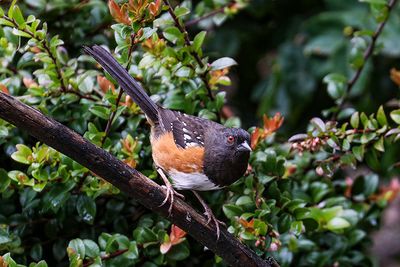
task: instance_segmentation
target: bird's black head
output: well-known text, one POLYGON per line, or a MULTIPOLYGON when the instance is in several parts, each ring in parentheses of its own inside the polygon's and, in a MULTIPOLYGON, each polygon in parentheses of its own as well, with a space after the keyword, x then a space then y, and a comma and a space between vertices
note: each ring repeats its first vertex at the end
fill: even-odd
POLYGON ((233 157, 236 157, 245 155, 249 155, 251 150, 250 145, 250 136, 248 132, 242 129, 238 128, 225 128, 219 138, 219 139, 215 145, 220 147, 228 154, 226 155, 233 153, 233 157))
POLYGON ((242 176, 246 171, 251 150, 250 145, 250 136, 248 132, 239 128, 220 128, 206 134, 205 139, 205 146, 204 169, 207 176, 219 185, 228 185, 234 182, 242 176))

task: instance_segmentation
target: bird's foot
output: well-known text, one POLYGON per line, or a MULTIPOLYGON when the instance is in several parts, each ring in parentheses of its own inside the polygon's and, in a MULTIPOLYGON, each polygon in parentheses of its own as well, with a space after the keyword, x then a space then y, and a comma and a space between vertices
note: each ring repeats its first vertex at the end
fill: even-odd
POLYGON ((165 182, 165 185, 161 186, 166 189, 166 196, 162 203, 158 206, 160 207, 164 205, 169 201, 170 201, 170 205, 168 209, 168 216, 171 216, 172 210, 173 205, 175 197, 176 196, 182 199, 184 199, 184 196, 181 194, 175 191, 175 190, 169 181, 168 180, 163 182, 165 182))
POLYGON ((199 201, 203 207, 204 209, 204 214, 207 218, 207 225, 212 221, 215 225, 216 228, 217 240, 219 240, 220 234, 220 225, 226 227, 226 224, 223 222, 218 220, 213 213, 211 209, 205 202, 201 197, 196 191, 192 190, 193 193, 199 201))
POLYGON ((220 225, 223 225, 221 226, 226 227, 226 225, 224 222, 217 219, 210 208, 208 206, 204 206, 205 211, 204 214, 207 218, 207 225, 211 223, 209 222, 213 222, 213 224, 215 224, 217 236, 217 240, 219 240, 220 234, 220 225))

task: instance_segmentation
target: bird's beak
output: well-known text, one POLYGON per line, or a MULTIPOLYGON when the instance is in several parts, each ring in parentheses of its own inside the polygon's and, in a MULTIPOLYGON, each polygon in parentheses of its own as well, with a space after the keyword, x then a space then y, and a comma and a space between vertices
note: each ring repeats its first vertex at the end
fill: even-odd
POLYGON ((238 148, 239 151, 246 151, 251 152, 252 150, 248 143, 246 142, 248 141, 245 141, 239 145, 238 148))

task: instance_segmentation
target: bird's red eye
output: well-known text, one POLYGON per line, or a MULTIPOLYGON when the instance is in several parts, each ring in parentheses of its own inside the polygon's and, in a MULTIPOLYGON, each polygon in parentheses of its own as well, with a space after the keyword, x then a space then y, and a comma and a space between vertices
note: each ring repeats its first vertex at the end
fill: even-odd
POLYGON ((235 140, 233 136, 231 135, 227 137, 227 140, 229 144, 232 144, 234 141, 235 140))

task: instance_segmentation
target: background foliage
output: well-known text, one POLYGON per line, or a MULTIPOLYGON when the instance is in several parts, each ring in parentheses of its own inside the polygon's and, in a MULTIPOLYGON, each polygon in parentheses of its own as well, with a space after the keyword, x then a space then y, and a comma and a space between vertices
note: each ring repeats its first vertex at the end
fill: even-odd
MULTIPOLYGON (((153 179, 158 179, 152 165, 148 136, 149 129, 139 109, 124 94, 119 102, 119 91, 88 56, 82 54, 81 45, 102 44, 114 51, 118 59, 138 79, 154 98, 164 106, 222 122, 230 126, 251 127, 253 151, 248 174, 228 189, 204 194, 219 219, 226 221, 230 231, 264 258, 272 254, 282 266, 372 266, 377 262, 367 251, 371 244, 370 232, 379 228, 382 212, 398 193, 398 145, 400 117, 398 88, 400 81, 399 62, 400 52, 399 9, 393 0, 325 1, 213 0, 176 2, 137 0, 127 2, 26 0, 4 4, 0 13, 0 90, 14 96, 68 126, 153 179), (358 72, 362 74, 352 85, 348 84, 358 72), (367 54, 369 48, 373 49, 373 57, 367 54), (383 31, 376 33, 381 24, 383 31)), ((0 253, 0 266, 132 266, 185 265, 224 266, 223 262, 166 220, 150 212, 86 169, 0 119, 0 253)), ((187 193, 187 201, 197 202, 187 193)))

